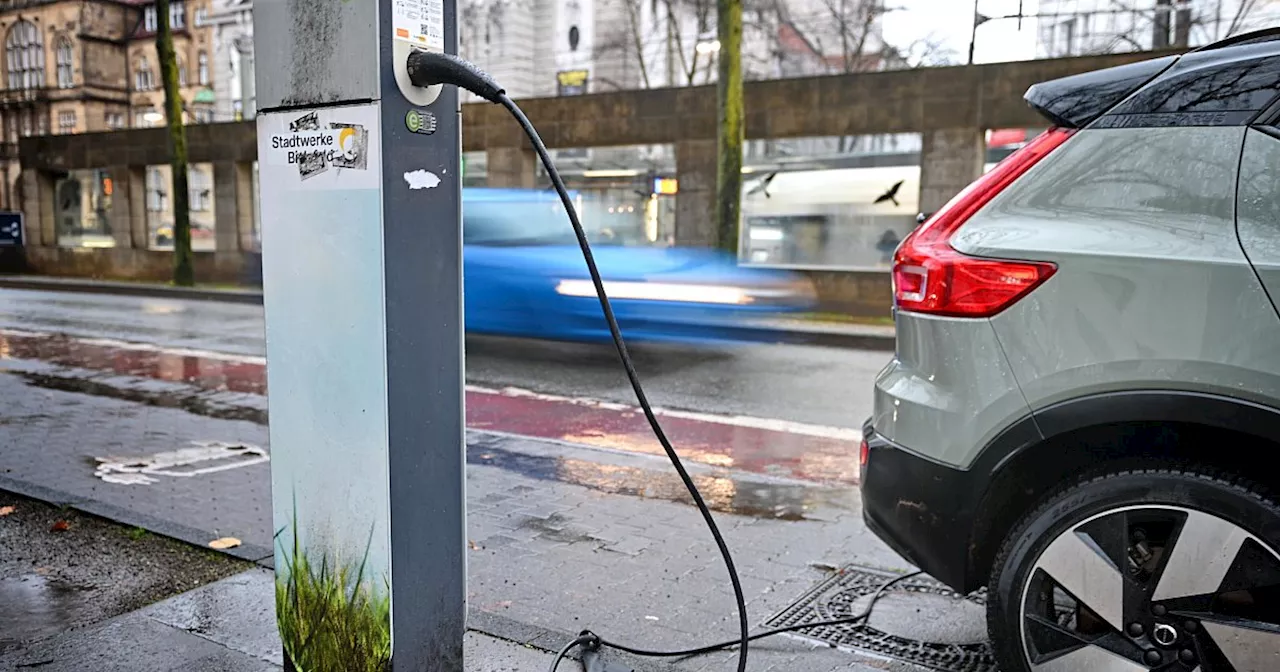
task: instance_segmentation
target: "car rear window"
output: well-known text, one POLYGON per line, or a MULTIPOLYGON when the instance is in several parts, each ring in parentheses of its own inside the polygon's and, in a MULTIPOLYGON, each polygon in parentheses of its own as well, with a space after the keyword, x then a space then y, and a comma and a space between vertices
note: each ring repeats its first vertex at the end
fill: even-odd
POLYGON ((1280 58, 1272 44, 1242 48, 1259 51, 1256 55, 1242 54, 1240 58, 1224 60, 1214 51, 1189 54, 1163 75, 1121 103, 1099 122, 1104 127, 1124 126, 1237 125, 1246 123, 1280 95, 1280 58))

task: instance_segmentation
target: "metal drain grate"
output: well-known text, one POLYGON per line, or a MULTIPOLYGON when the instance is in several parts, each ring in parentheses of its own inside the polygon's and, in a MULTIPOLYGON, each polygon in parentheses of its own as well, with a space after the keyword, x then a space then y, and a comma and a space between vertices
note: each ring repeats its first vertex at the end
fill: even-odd
MULTIPOLYGON (((868 624, 816 628, 797 633, 800 637, 819 641, 826 644, 907 662, 945 672, 995 672, 997 668, 989 644, 984 642, 962 644, 927 642, 882 631, 868 624)), ((850 564, 806 593, 795 602, 766 621, 766 627, 783 627, 810 622, 818 622, 852 616, 883 583, 897 575, 850 564)), ((898 583, 886 592, 885 597, 897 594, 915 594, 969 601, 978 605, 985 605, 985 593, 980 593, 967 597, 958 594, 938 582, 922 576, 898 583)))

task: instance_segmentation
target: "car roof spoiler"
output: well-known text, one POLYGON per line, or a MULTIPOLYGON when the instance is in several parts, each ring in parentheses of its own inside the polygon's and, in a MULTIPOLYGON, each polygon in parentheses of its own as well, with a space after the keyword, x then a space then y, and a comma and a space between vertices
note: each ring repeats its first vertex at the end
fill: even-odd
POLYGON ((1042 82, 1029 88, 1023 99, 1055 126, 1076 129, 1085 127, 1164 72, 1180 59, 1179 55, 1171 55, 1042 82))
MULTIPOLYGON (((1083 128, 1097 119, 1170 69, 1182 57, 1175 54, 1047 81, 1030 87, 1023 98, 1053 125, 1068 128, 1083 128)), ((1270 28, 1240 34, 1192 50, 1188 53, 1198 53, 1280 40, 1280 28, 1270 28)))

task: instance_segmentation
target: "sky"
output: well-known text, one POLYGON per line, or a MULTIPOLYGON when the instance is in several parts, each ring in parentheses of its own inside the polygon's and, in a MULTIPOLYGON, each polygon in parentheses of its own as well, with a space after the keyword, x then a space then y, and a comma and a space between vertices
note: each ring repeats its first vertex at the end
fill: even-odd
MULTIPOLYGON (((902 8, 885 16, 884 23, 885 38, 892 45, 909 45, 926 39, 940 41, 947 51, 951 62, 962 63, 967 62, 974 5, 973 0, 888 0, 888 6, 902 8)), ((982 63, 1029 59, 1035 56, 1036 23, 1034 19, 1023 21, 1019 31, 1017 19, 996 19, 981 25, 977 30, 975 62, 982 63)), ((1018 14, 1019 0, 978 0, 978 11, 985 16, 1005 16, 1018 14)), ((1023 14, 1034 14, 1039 0, 1023 0, 1023 14)))

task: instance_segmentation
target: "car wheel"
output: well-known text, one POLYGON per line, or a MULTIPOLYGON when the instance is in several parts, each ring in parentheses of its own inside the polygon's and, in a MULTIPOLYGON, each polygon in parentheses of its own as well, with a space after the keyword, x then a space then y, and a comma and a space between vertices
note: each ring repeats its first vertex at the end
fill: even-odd
POLYGON ((1192 471, 1143 470, 1113 473, 1076 483, 1056 493, 1018 524, 997 555, 988 589, 988 624, 1000 669, 1006 672, 1147 672, 1272 672, 1280 669, 1280 507, 1247 485, 1192 471))

